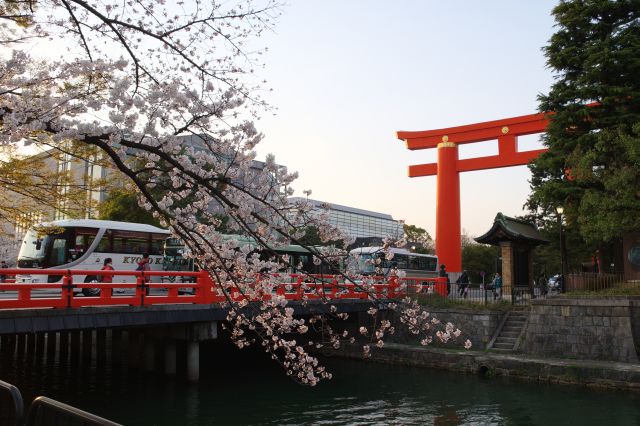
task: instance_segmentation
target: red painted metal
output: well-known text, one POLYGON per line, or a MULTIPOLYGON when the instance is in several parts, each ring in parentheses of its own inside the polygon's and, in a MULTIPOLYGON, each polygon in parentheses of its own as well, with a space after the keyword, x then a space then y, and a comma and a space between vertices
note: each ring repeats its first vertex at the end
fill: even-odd
MULTIPOLYGON (((80 308, 92 306, 142 306, 178 304, 210 304, 223 302, 227 299, 206 271, 193 272, 143 271, 104 271, 33 269, 7 269, 2 272, 19 275, 24 274, 54 276, 62 277, 59 283, 0 283, 0 292, 4 292, 0 301, 0 309, 67 308, 80 308), (74 276, 94 275, 98 277, 106 275, 132 276, 132 283, 74 283, 74 276), (195 282, 146 282, 147 278, 156 276, 166 277, 170 276, 195 279, 195 282), (77 296, 83 288, 100 288, 100 295, 95 297, 77 296), (55 290, 58 294, 41 297, 33 292, 39 290, 55 290), (166 293, 147 295, 147 289, 167 289, 166 293), (119 294, 113 289, 135 289, 135 294, 119 294), (194 293, 182 294, 179 289, 192 289, 194 293)), ((439 294, 446 295, 446 278, 401 278, 368 277, 366 283, 345 282, 344 277, 331 275, 311 275, 281 274, 276 276, 283 281, 276 286, 274 294, 261 294, 248 301, 255 302, 269 300, 275 297, 284 297, 288 300, 300 301, 325 299, 330 300, 355 299, 364 300, 380 297, 400 297, 410 293, 424 292, 428 286, 434 287, 439 294)), ((247 298, 234 287, 229 296, 233 301, 240 301, 247 298)), ((256 277, 256 282, 262 278, 256 277)))
POLYGON ((548 114, 539 113, 461 126, 423 131, 397 131, 398 139, 404 140, 408 149, 413 150, 438 148, 438 162, 409 166, 409 177, 417 177, 437 175, 436 218, 436 253, 441 264, 445 264, 449 272, 458 272, 462 271, 461 258, 461 234, 459 173, 463 172, 525 165, 547 150, 543 149, 521 152, 517 151, 517 137, 544 132, 548 124, 548 114), (497 139, 499 151, 498 155, 464 159, 458 159, 458 145, 462 144, 482 142, 497 139))

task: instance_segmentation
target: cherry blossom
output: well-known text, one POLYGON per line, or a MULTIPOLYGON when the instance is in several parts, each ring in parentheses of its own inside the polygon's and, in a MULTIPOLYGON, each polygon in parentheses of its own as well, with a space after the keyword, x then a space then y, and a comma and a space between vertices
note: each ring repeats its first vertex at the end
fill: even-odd
MULTIPOLYGON (((331 376, 307 348, 340 347, 343 342, 357 342, 348 332, 331 328, 335 321, 348 319, 315 287, 307 285, 305 292, 317 291, 328 313, 300 319, 280 291, 284 276, 276 272, 293 261, 286 256, 262 256, 249 244, 222 236, 220 216, 227 216, 226 228, 233 233, 248 236, 268 254, 271 248, 299 242, 309 225, 317 228, 322 241, 352 240, 328 221, 329 205, 316 209, 305 199, 290 202, 297 174, 278 164, 274 156, 266 156, 262 170, 254 170, 255 147, 263 138, 253 121, 271 108, 258 96, 266 87, 257 75, 265 49, 256 48, 256 39, 273 26, 283 7, 277 0, 243 0, 224 2, 197 0, 176 3, 153 0, 131 2, 70 0, 44 0, 36 2, 14 2, 1 12, 0 35, 5 51, 0 61, 0 145, 12 146, 25 141, 45 148, 63 151, 70 143, 98 147, 104 157, 129 180, 130 188, 138 193, 140 205, 149 210, 187 246, 189 255, 210 275, 216 292, 226 298, 227 315, 225 328, 239 349, 257 344, 295 380, 311 386, 331 376), (311 329, 322 329, 324 338, 320 343, 305 337, 311 329)), ((369 293, 371 324, 360 328, 359 333, 380 349, 384 344, 382 337, 394 334, 395 328, 382 314, 372 277, 342 275, 339 281, 369 293)), ((389 302, 385 296, 383 302, 422 344, 430 343, 437 323, 411 298, 389 302)), ((306 247, 313 255, 314 264, 326 264, 336 274, 341 275, 330 259, 345 253, 338 249, 306 247)), ((444 342, 461 334, 448 324, 434 335, 444 342)), ((383 249, 388 260, 394 257, 388 248, 407 244, 387 237, 383 249)), ((370 356, 370 344, 362 347, 364 356, 370 356)))

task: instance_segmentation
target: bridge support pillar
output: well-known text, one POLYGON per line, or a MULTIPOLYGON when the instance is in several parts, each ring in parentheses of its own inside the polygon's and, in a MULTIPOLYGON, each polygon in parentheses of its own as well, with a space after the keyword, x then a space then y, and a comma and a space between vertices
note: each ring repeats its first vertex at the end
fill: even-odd
POLYGON ((122 360, 123 340, 123 333, 121 329, 112 329, 111 334, 111 362, 115 365, 120 365, 122 360))
POLYGON ((28 333, 26 336, 26 354, 25 358, 29 359, 33 359, 35 352, 35 333, 28 333))
POLYGON ((128 361, 132 367, 140 367, 142 362, 141 359, 142 343, 142 339, 143 335, 138 331, 132 330, 127 331, 127 351, 128 361))
POLYGON ((35 334, 35 353, 36 359, 41 360, 44 353, 45 341, 45 334, 47 333, 41 332, 35 334))
POLYGON ((97 329, 96 332, 96 360, 97 364, 102 366, 106 363, 107 351, 107 329, 97 329))
POLYGON ((55 360, 56 350, 56 342, 58 333, 54 332, 47 332, 46 335, 46 355, 47 363, 51 363, 55 360))
POLYGON ((176 342, 172 340, 168 340, 165 344, 165 355, 164 359, 165 373, 170 376, 175 376, 177 371, 176 364, 177 357, 176 354, 177 353, 176 348, 176 342))
POLYGON ((16 344, 16 339, 15 335, 4 335, 1 337, 2 341, 1 343, 2 347, 2 353, 7 355, 12 354, 14 353, 16 344))
POLYGON ((26 338, 27 338, 26 334, 19 334, 17 338, 17 348, 16 352, 20 358, 23 354, 25 350, 25 346, 26 338))
POLYGON ((188 341, 187 344, 187 354, 186 358, 187 364, 187 376, 188 380, 193 381, 199 381, 199 342, 195 341, 188 341))
POLYGON ((155 343, 152 339, 147 337, 144 341, 144 362, 143 369, 146 371, 153 371, 155 363, 155 343))
POLYGON ((81 336, 80 331, 71 331, 70 342, 70 348, 71 346, 70 352, 71 364, 76 365, 80 356, 81 340, 81 336))
POLYGON ((82 354, 83 362, 91 363, 92 356, 93 334, 93 330, 83 330, 82 333, 82 354))
POLYGON ((69 332, 61 331, 59 339, 59 361, 61 365, 65 365, 68 359, 69 347, 69 332))

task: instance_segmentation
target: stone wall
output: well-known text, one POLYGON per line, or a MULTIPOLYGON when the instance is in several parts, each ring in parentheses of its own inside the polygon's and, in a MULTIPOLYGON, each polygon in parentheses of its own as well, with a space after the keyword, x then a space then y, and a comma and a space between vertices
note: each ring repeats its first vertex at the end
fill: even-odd
MULTIPOLYGON (((464 343, 467 339, 471 340, 474 349, 481 350, 485 348, 495 332, 504 313, 503 311, 493 310, 440 309, 424 308, 434 317, 443 323, 450 322, 462 331, 461 336, 454 341, 443 344, 438 342, 434 338, 433 346, 460 348, 464 347, 464 343)), ((389 314, 389 318, 395 326, 396 330, 395 334, 391 336, 385 336, 385 342, 391 342, 415 345, 419 345, 420 343, 418 338, 410 333, 404 325, 400 324, 393 314, 389 314)), ((365 313, 360 313, 359 325, 367 325, 371 317, 365 313)))
POLYGON ((532 301, 531 309, 521 348, 523 352, 539 356, 582 359, 607 360, 626 362, 638 362, 634 337, 640 336, 640 300, 630 297, 607 297, 599 298, 574 296, 532 301))

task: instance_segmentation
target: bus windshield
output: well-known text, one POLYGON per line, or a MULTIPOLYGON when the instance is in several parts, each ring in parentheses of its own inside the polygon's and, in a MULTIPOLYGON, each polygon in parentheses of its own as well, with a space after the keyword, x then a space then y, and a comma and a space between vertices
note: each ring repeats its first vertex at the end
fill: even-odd
POLYGON ((26 259, 35 260, 41 262, 45 256, 45 252, 44 248, 43 239, 39 237, 37 232, 33 229, 29 229, 26 234, 22 242, 19 253, 18 259, 28 260, 26 259))
POLYGON ((45 231, 31 228, 27 233, 24 238, 18 257, 18 267, 25 268, 30 268, 51 267, 65 264, 68 260, 68 256, 74 255, 73 249, 70 249, 68 239, 68 232, 63 228, 47 230, 45 231))

